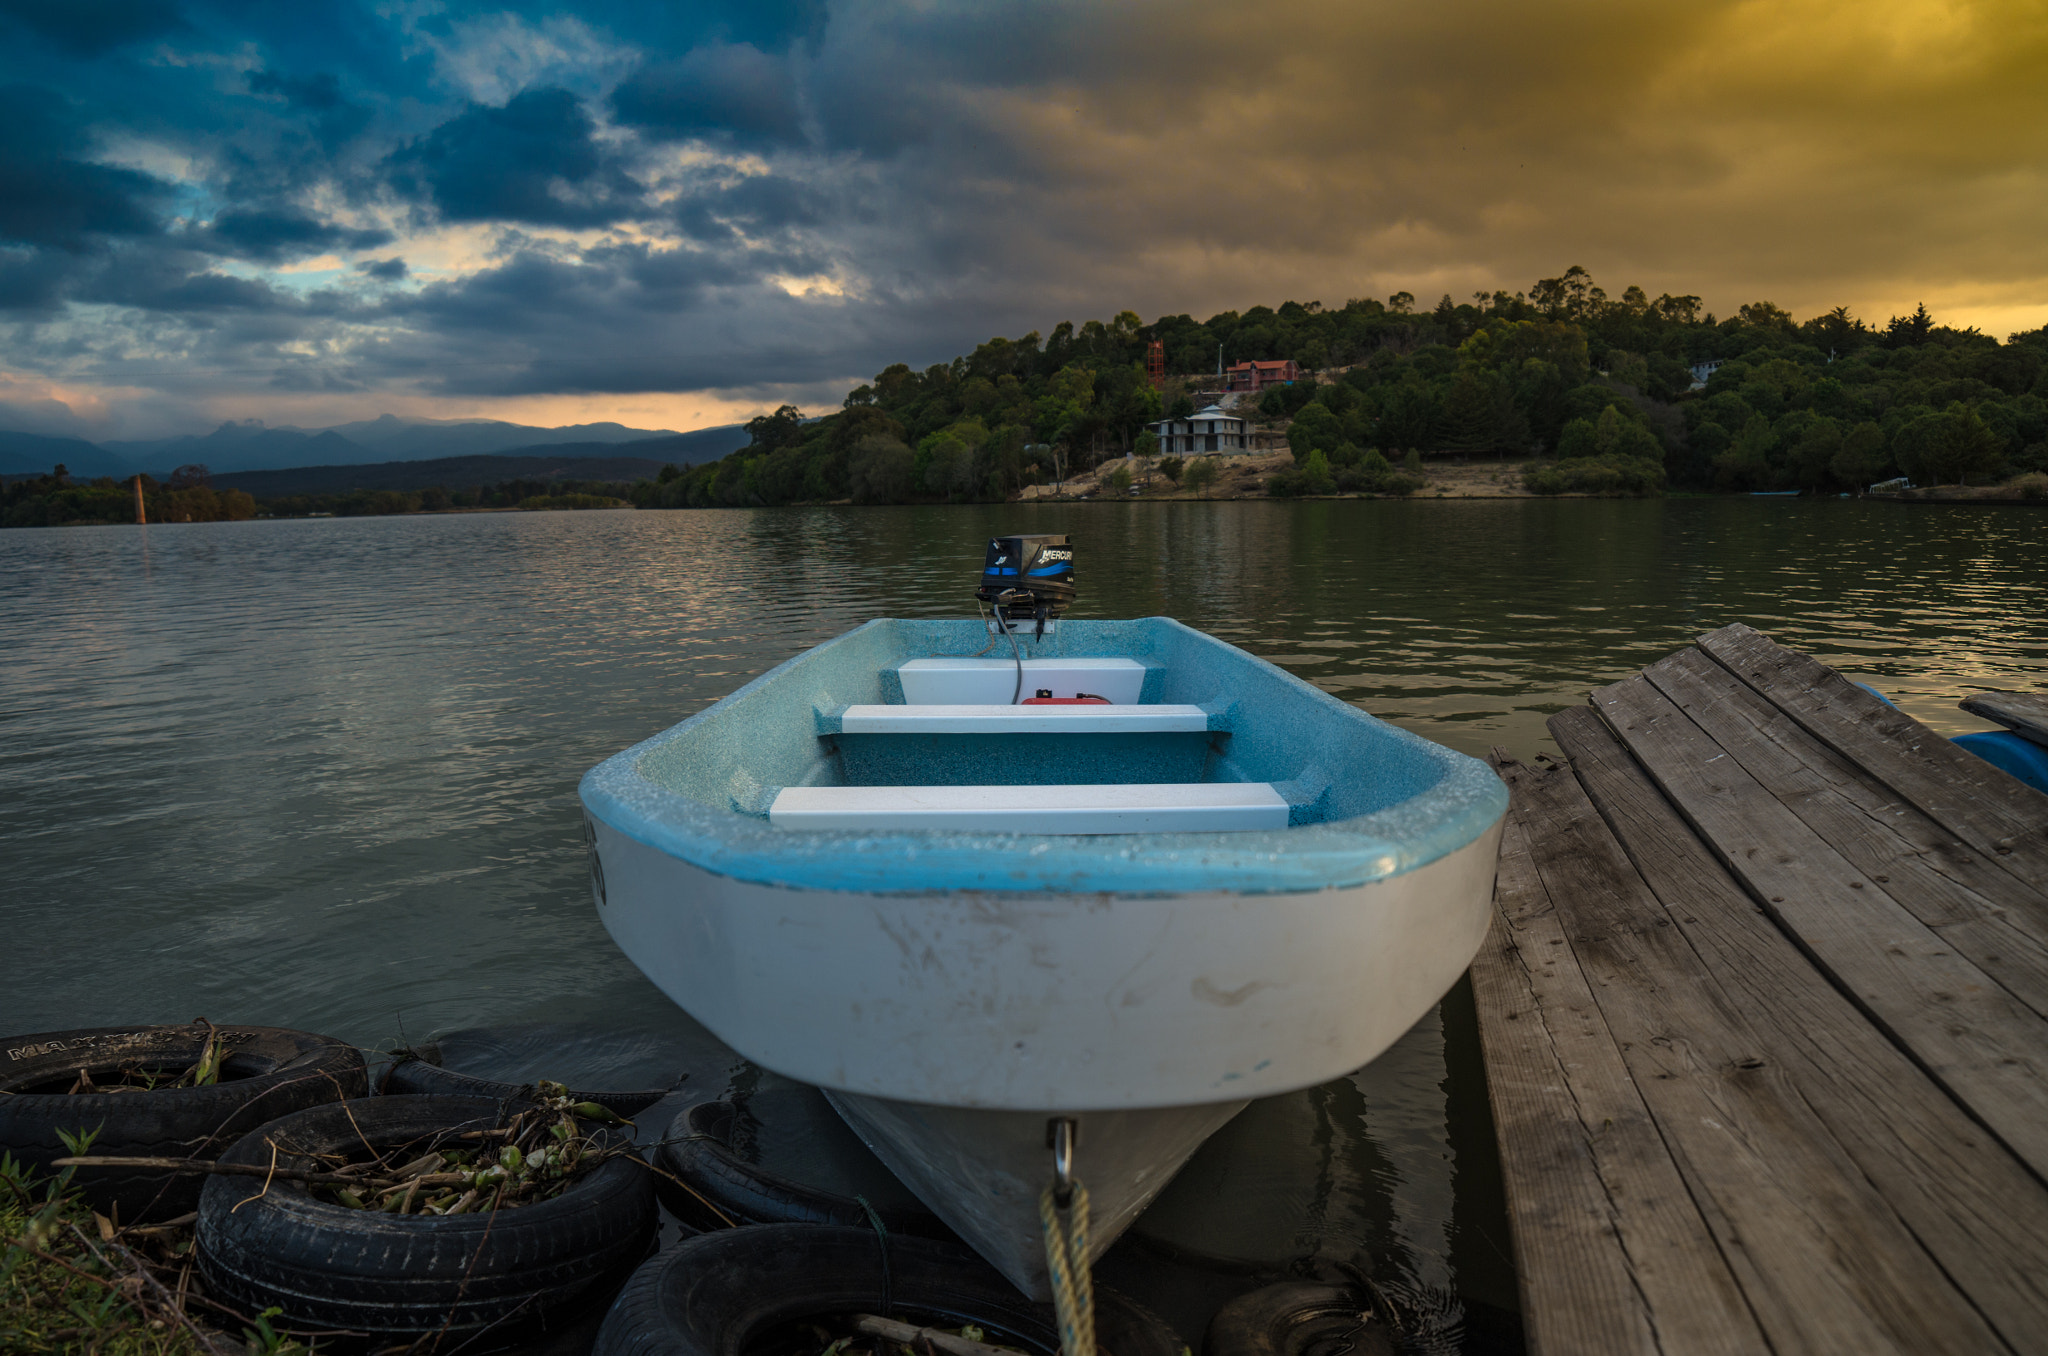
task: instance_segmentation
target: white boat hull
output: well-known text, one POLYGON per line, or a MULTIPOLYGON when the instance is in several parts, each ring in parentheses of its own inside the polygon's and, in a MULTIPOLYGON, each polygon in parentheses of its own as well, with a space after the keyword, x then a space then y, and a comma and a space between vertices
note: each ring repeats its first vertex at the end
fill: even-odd
POLYGON ((1046 1121, 1058 1113, 1078 1119, 1077 1174, 1090 1185, 1094 1253, 1111 1245, 1206 1138, 1253 1099, 1316 1085, 1367 1064, 1423 1015, 1467 967, 1486 931, 1500 827, 1423 868, 1353 887, 1289 894, 1015 896, 987 893, 883 895, 770 887, 712 874, 595 823, 599 915, 622 950, 661 989, 734 1049, 770 1070, 821 1087, 851 1126, 912 1191, 1026 1294, 1049 1297, 1037 1221, 1037 1194, 1050 1174, 1046 1121))
POLYGON ((623 952, 666 994, 742 1055, 776 1072, 832 1091, 930 1105, 1040 1113, 1129 1110, 1239 1102, 1316 1085, 1368 1063, 1428 1010, 1465 970, 1486 932, 1500 825, 1422 867, 1355 886, 1284 894, 1194 893, 1171 895, 878 894, 776 887, 715 875, 592 820, 603 885, 598 914, 623 952))
MULTIPOLYGON (((1045 1114, 926 1106, 827 1090, 825 1094, 857 1134, 898 1177, 1021 1291, 1041 1301, 1052 1298, 1040 1228, 1039 1199, 1050 1173, 1045 1114)), ((1194 1106, 1090 1113, 1081 1117, 1074 1159, 1076 1176, 1090 1191, 1090 1262, 1113 1244, 1204 1142, 1248 1104, 1243 1100, 1194 1106)))

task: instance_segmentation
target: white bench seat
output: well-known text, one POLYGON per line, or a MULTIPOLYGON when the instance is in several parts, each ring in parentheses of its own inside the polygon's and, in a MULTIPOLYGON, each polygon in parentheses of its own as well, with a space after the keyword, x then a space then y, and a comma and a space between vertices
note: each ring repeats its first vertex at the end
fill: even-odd
POLYGON ((846 734, 1065 733, 1120 733, 1199 732, 1210 729, 1209 716, 1200 706, 1157 704, 1087 704, 1071 705, 852 705, 839 716, 839 731, 846 734))
POLYGON ((1286 828, 1290 803, 1268 783, 1163 784, 974 786, 784 787, 769 807, 771 824, 793 829, 890 831, 933 830, 1076 835, 1175 832, 1246 831, 1286 828))
MULTIPOLYGON (((1008 703, 1018 694, 1017 669, 1014 656, 921 658, 904 662, 896 669, 905 702, 915 704, 960 703, 1008 703)), ((1083 692, 1107 698, 1113 703, 1138 704, 1142 695, 1147 666, 1129 657, 1084 657, 1076 658, 1030 658, 1023 660, 1023 696, 1046 688, 1054 697, 1071 698, 1083 692)))

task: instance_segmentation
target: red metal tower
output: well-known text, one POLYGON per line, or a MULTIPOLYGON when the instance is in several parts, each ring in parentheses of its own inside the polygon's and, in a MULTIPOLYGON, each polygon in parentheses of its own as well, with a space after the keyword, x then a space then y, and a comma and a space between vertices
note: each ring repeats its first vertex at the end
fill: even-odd
POLYGON ((1150 383, 1156 389, 1162 388, 1165 376, 1165 349, 1163 340, 1155 340, 1149 343, 1147 353, 1147 372, 1150 383))

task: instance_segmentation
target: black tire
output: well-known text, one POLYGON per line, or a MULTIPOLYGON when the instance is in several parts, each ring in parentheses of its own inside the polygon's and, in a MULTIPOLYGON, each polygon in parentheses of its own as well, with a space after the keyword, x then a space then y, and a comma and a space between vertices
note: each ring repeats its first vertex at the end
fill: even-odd
MULTIPOLYGON (((822 1224, 870 1228, 868 1210, 859 1199, 822 1190, 770 1172, 741 1158, 731 1146, 738 1109, 730 1101, 700 1103, 677 1115, 656 1154, 655 1164, 661 1171, 656 1187, 663 1205, 685 1226, 702 1231, 737 1225, 822 1224)), ((950 1229, 928 1211, 881 1205, 875 1211, 889 1232, 947 1241, 958 1241, 950 1229)), ((875 1171, 886 1174, 888 1170, 876 1162, 875 1171)))
MULTIPOLYGON (((385 1072, 378 1089, 383 1095, 435 1095, 492 1097, 499 1100, 533 1096, 533 1086, 479 1078, 442 1067, 427 1057, 403 1059, 385 1072)), ((576 1102, 595 1102, 623 1118, 630 1118, 669 1094, 670 1088, 628 1091, 571 1091, 576 1102)))
MULTIPOLYGON (((308 1107, 367 1095, 367 1075, 361 1053, 343 1041, 295 1030, 242 1026, 218 1027, 226 1051, 219 1083, 201 1087, 64 1095, 81 1068, 107 1078, 124 1066, 183 1072, 198 1062, 208 1030, 198 1026, 93 1028, 6 1038, 0 1044, 0 1094, 0 1124, 0 1149, 40 1169, 69 1153, 58 1132, 93 1131, 91 1155, 211 1159, 260 1124, 308 1107)), ((195 1209, 205 1177, 145 1169, 82 1168, 74 1179, 94 1208, 126 1223, 174 1218, 195 1209)))
POLYGON ((1310 1282, 1281 1282, 1237 1297, 1214 1315, 1204 1341, 1204 1356, 1393 1356, 1394 1348, 1386 1325, 1375 1318, 1371 1302, 1354 1288, 1310 1282))
MULTIPOLYGON (((1027 1299, 989 1265, 963 1246, 923 1239, 879 1236, 870 1229, 807 1225, 772 1225, 702 1234, 676 1244, 640 1269, 611 1306, 592 1356, 737 1356, 781 1326, 816 1316, 869 1312, 936 1327, 980 1326, 997 1342, 1044 1356, 1054 1356, 1059 1346, 1053 1308, 1027 1299)), ((1178 1356, 1183 1344, 1162 1319, 1112 1290, 1096 1288, 1097 1337, 1104 1356, 1178 1356)))
MULTIPOLYGON (((501 1211, 443 1217, 402 1216, 350 1209, 317 1199, 301 1184, 274 1179, 259 1196, 260 1178, 217 1176, 207 1182, 196 1227, 201 1272, 212 1294, 250 1314, 277 1305, 285 1325, 302 1330, 340 1329, 371 1335, 373 1347, 446 1331, 445 1348, 475 1352, 534 1339, 603 1299, 650 1248, 657 1218, 649 1171, 643 1163, 621 1159, 606 1163, 555 1198, 501 1211)), ((233 1146, 220 1161, 262 1166, 271 1162, 273 1140, 307 1153, 349 1151, 363 1142, 389 1147, 463 1125, 484 1128, 500 1122, 510 1104, 496 1099, 398 1095, 309 1110, 266 1126, 233 1146)), ((288 1151, 277 1159, 281 1166, 310 1161, 288 1151)))

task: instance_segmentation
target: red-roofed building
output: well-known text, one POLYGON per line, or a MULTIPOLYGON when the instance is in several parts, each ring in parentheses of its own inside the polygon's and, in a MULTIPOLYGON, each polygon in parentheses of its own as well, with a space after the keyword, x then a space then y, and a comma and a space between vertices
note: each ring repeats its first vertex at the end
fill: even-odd
POLYGON ((1259 392, 1271 386, 1293 383, 1301 377, 1301 370, 1296 362, 1291 360, 1247 361, 1229 367, 1225 374, 1226 390, 1233 392, 1259 392))

